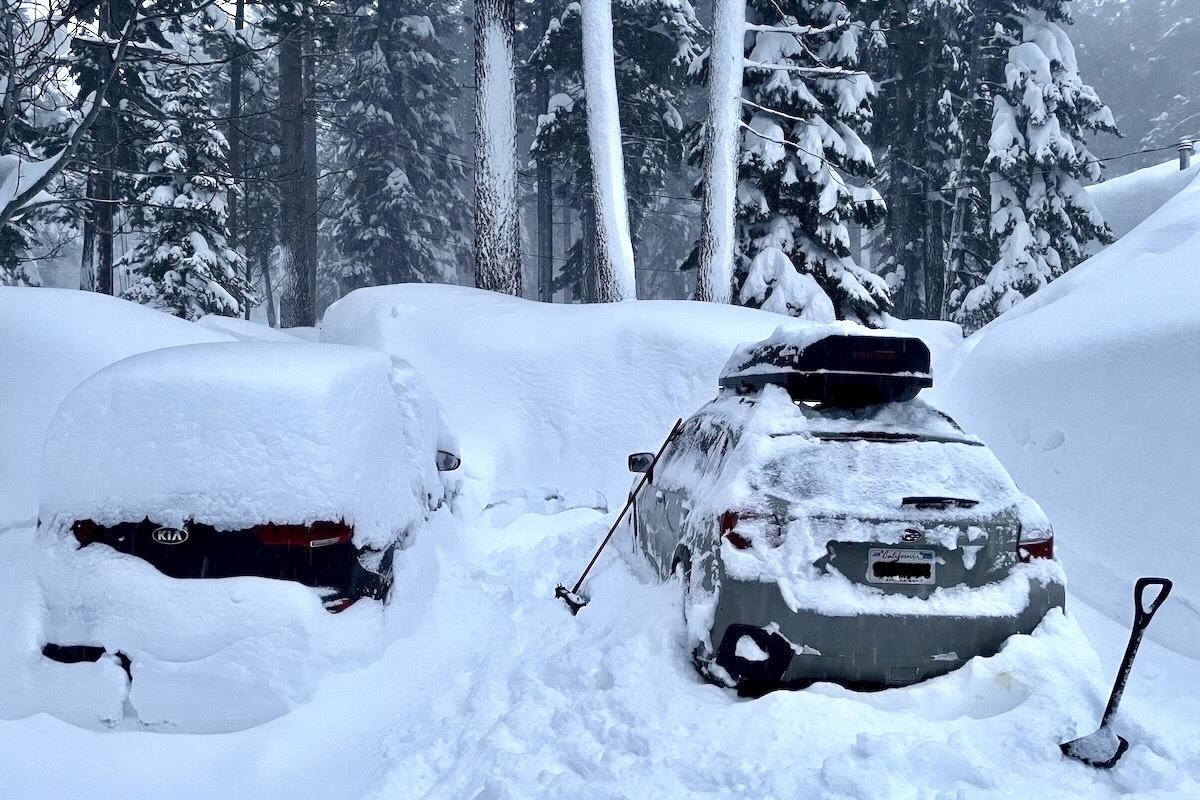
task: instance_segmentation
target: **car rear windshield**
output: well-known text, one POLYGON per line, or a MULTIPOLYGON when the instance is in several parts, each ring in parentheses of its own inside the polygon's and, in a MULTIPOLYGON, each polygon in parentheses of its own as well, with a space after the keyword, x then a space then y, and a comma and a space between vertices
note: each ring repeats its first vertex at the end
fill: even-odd
POLYGON ((924 436, 906 437, 877 437, 865 432, 828 437, 807 435, 773 437, 767 456, 761 460, 761 486, 772 494, 805 507, 806 513, 830 514, 884 518, 903 512, 905 497, 941 497, 980 501, 968 510, 965 504, 956 508, 963 514, 991 514, 1020 500, 1019 490, 991 452, 976 441, 924 436))

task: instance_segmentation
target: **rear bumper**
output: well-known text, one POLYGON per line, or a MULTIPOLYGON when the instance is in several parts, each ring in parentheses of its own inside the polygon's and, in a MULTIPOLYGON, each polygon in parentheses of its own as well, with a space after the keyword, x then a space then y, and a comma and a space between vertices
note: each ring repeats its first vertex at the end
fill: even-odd
POLYGON ((716 610, 711 638, 715 650, 704 665, 713 676, 748 693, 825 681, 863 689, 903 686, 948 673, 974 657, 994 655, 1011 635, 1031 633, 1051 608, 1065 606, 1065 589, 1061 583, 1030 580, 1027 602, 1018 614, 1001 616, 907 615, 866 614, 854 616, 831 616, 811 611, 791 611, 775 585, 726 580, 716 610))

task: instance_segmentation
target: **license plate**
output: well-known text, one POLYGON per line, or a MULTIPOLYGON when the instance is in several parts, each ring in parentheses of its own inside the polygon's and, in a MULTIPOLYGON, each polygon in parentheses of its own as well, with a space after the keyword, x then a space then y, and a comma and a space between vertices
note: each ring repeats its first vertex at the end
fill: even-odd
POLYGON ((929 550, 898 548, 870 548, 868 554, 867 581, 871 583, 884 584, 906 584, 925 585, 934 584, 936 579, 936 566, 935 551, 929 550))

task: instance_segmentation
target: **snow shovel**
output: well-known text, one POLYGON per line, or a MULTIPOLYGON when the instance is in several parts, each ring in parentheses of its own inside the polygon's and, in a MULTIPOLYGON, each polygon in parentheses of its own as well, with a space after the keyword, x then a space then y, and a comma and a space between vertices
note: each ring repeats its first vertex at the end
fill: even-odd
POLYGON ((614 521, 607 534, 574 585, 573 589, 568 590, 562 583, 556 586, 555 597, 563 600, 570 610, 573 616, 589 602, 579 591, 586 577, 609 542, 623 518, 633 504, 635 499, 650 478, 656 465, 669 443, 677 436, 683 425, 683 419, 679 418, 675 423, 668 436, 654 456, 649 466, 644 473, 614 521))
POLYGON ((1165 578, 1144 577, 1137 580, 1134 591, 1135 603, 1135 617, 1129 641, 1098 730, 1092 734, 1061 744, 1060 747, 1065 756, 1078 760, 1093 767, 1106 769, 1113 767, 1129 747, 1129 742, 1111 729, 1110 724, 1115 714, 1129 676, 1134 658, 1140 644, 1143 633, 1158 609, 1171 591, 1172 582, 1165 578), (1148 606, 1144 601, 1143 594, 1149 586, 1161 586, 1161 591, 1148 606))

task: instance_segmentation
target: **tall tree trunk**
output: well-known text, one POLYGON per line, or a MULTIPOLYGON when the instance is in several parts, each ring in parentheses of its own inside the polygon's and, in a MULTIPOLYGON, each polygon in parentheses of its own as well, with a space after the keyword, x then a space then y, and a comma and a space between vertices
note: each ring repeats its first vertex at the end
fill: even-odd
POLYGON ((697 300, 731 303, 734 261, 736 254, 735 209, 737 173, 740 151, 740 131, 746 11, 745 0, 713 0, 713 36, 709 66, 709 115, 706 126, 698 281, 696 295, 697 300))
POLYGON ((475 282, 477 287, 519 296, 522 292, 522 273, 517 190, 517 164, 514 61, 515 0, 477 0, 475 7, 475 121, 476 125, 474 193, 475 205, 475 282))
POLYGON ((98 293, 113 295, 115 196, 114 178, 116 155, 115 115, 105 109, 98 120, 96 141, 99 152, 99 170, 95 177, 95 192, 93 199, 97 256, 95 289, 98 293))
POLYGON ((268 323, 269 327, 275 328, 279 326, 276 311, 275 299, 272 282, 269 254, 264 250, 260 252, 260 269, 263 281, 268 323))
MULTIPOLYGON (((227 194, 229 243, 234 250, 241 250, 241 229, 242 225, 240 195, 244 188, 242 169, 242 92, 244 53, 240 33, 244 27, 245 11, 245 0, 236 0, 234 23, 235 33, 232 57, 230 64, 230 119, 227 136, 229 146, 228 161, 230 174, 235 185, 227 194)), ((251 259, 245 259, 247 284, 253 285, 251 259)), ((244 312, 245 319, 250 320, 251 304, 247 301, 244 312)))
POLYGON ((634 261, 628 221, 623 166, 623 157, 616 85, 612 19, 610 0, 581 0, 582 44, 585 88, 587 103, 587 125, 592 171, 592 191, 595 214, 595 241, 598 301, 609 302, 636 298, 634 261))
POLYGON ((586 194, 583 199, 583 212, 581 216, 581 241, 582 279, 581 302, 592 303, 600 302, 600 293, 599 280, 601 272, 600 261, 602 254, 598 247, 601 242, 601 237, 597 230, 598 221, 595 201, 592 195, 586 194))
MULTIPOLYGON (((539 264, 538 275, 538 295, 542 302, 553 302, 554 252, 552 168, 549 159, 543 156, 537 163, 537 227, 539 264)), ((543 113, 549 107, 550 85, 547 71, 540 69, 536 81, 536 92, 538 107, 543 113)), ((546 30, 551 18, 550 0, 540 0, 538 23, 540 30, 546 30)))
POLYGON ((305 174, 305 115, 303 55, 304 38, 298 25, 284 37, 279 46, 278 62, 280 86, 278 111, 281 151, 279 176, 281 261, 285 278, 280 305, 281 326, 286 327, 315 325, 314 299, 310 292, 308 240, 306 223, 305 174))
POLYGON ((318 192, 319 166, 317 156, 317 116, 315 71, 316 59, 313 36, 309 30, 304 37, 304 89, 305 93, 303 111, 303 205, 302 216, 304 228, 305 276, 308 284, 306 292, 310 305, 311 326, 317 322, 317 277, 319 256, 318 237, 319 215, 319 196, 318 192))
MULTIPOLYGON (((96 291, 95 239, 96 225, 94 203, 85 203, 80 272, 80 281, 79 288, 84 291, 96 291)), ((87 176, 86 189, 88 198, 95 196, 95 174, 87 176)))

